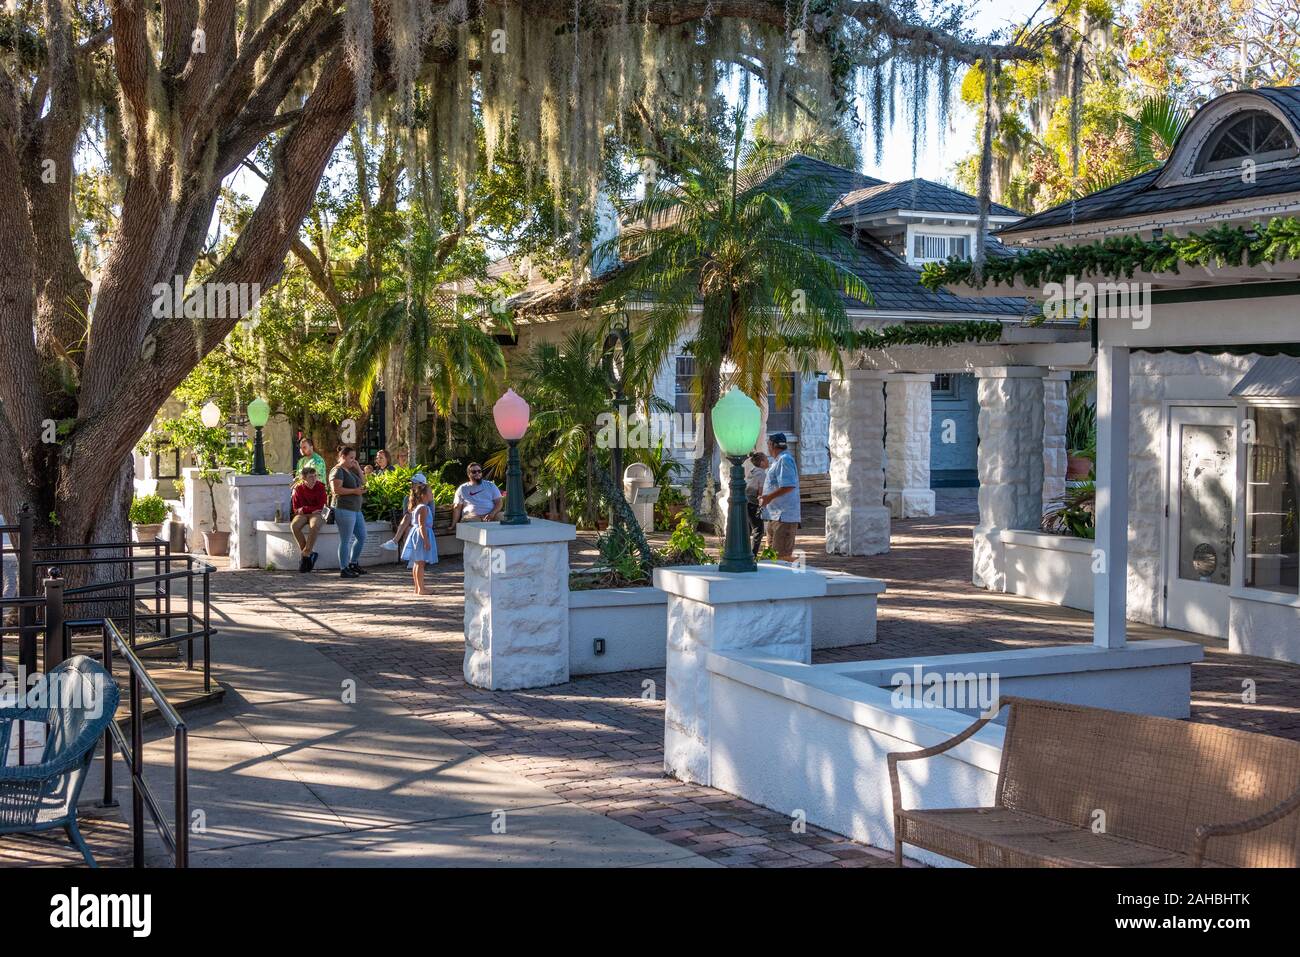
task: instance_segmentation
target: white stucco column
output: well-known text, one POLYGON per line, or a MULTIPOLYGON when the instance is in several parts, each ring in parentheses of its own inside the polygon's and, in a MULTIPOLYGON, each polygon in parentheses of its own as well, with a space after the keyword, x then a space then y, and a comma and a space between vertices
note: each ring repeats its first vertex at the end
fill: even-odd
POLYGON ((1042 521, 1044 381, 1045 368, 1022 366, 977 368, 979 408, 978 427, 979 440, 978 461, 980 520, 973 533, 973 584, 995 591, 1005 590, 1005 571, 1000 531, 1011 529, 1038 530, 1042 521))
POLYGON ((464 544, 464 677, 469 684, 493 690, 540 687, 569 681, 569 630, 568 543, 576 537, 575 526, 533 518, 529 525, 505 526, 495 523, 460 523, 455 532, 464 544))
POLYGON ((832 381, 829 447, 832 503, 826 510, 826 551, 831 554, 872 555, 888 552, 890 541, 890 511, 884 504, 885 481, 883 455, 885 407, 884 389, 885 373, 861 370, 846 370, 841 378, 832 381))
POLYGON ((886 431, 885 440, 886 474, 884 501, 894 519, 935 515, 935 495, 930 486, 932 374, 899 373, 886 375, 886 431))
POLYGON ((1071 372, 1054 370, 1044 378, 1044 419, 1043 450, 1044 470, 1043 493, 1044 512, 1054 504, 1062 502, 1065 494, 1068 451, 1066 441, 1068 414, 1068 390, 1071 372))
POLYGON ((668 593, 664 756, 666 772, 684 781, 710 785, 710 654, 738 651, 807 663, 811 660, 812 598, 826 595, 826 577, 813 571, 763 563, 755 573, 721 573, 715 565, 654 569, 654 585, 668 593))
POLYGON ((1110 649, 1126 645, 1126 607, 1127 603, 1130 398, 1130 349, 1102 344, 1097 352, 1097 439, 1093 618, 1094 622, 1094 644, 1110 649))
POLYGON ((258 546, 256 522, 274 520, 278 508, 284 521, 289 521, 293 476, 288 474, 248 475, 231 473, 225 476, 229 497, 230 542, 229 550, 231 568, 249 568, 258 566, 261 552, 258 546))

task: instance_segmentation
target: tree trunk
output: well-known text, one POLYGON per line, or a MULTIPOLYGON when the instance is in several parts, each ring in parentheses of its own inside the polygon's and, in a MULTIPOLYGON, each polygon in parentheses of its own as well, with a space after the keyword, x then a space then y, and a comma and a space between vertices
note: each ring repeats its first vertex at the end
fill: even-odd
POLYGON ((706 492, 716 447, 716 437, 712 422, 711 411, 719 399, 721 387, 720 369, 712 368, 705 371, 702 377, 702 401, 701 405, 704 430, 704 437, 701 456, 693 464, 691 490, 691 507, 697 518, 697 523, 714 520, 714 509, 712 501, 705 503, 706 492))

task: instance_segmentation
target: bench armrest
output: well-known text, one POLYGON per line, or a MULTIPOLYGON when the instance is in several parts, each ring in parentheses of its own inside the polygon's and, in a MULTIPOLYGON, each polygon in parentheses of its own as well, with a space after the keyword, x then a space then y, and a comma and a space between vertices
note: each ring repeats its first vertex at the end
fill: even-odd
POLYGON ((1000 702, 993 714, 978 719, 960 733, 939 744, 920 750, 905 752, 892 752, 887 755, 887 761, 892 793, 894 811, 896 815, 903 810, 901 802, 901 790, 898 776, 897 765, 900 761, 928 758, 946 752, 969 738, 992 720, 1007 705, 1000 702))
POLYGON ((1195 829, 1195 842, 1192 854, 1192 866, 1201 867, 1205 855, 1207 842, 1213 838, 1236 835, 1260 829, 1285 817, 1300 808, 1300 788, 1270 810, 1252 818, 1236 822, 1198 825, 1195 829))

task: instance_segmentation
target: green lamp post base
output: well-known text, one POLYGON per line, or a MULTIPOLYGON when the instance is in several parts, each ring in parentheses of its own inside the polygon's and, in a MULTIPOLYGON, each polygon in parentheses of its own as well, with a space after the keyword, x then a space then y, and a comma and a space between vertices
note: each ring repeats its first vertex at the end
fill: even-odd
POLYGON ((754 558, 749 541, 749 524, 746 509, 746 494, 743 464, 745 456, 728 455, 731 466, 727 523, 724 551, 718 569, 723 572, 757 573, 757 564, 754 558))
POLYGON ((518 440, 508 440, 508 458, 506 500, 506 509, 500 521, 500 525, 526 525, 531 523, 525 509, 522 476, 518 451, 518 440))

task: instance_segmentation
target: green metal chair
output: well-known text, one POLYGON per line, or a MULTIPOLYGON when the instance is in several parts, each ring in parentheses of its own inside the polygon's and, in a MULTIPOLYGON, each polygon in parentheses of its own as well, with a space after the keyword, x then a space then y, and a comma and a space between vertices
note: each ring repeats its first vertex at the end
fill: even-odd
POLYGON ((79 795, 99 742, 116 711, 120 695, 117 686, 101 664, 85 656, 76 656, 62 663, 45 676, 52 693, 44 707, 0 708, 0 761, 7 761, 12 732, 20 720, 44 723, 46 739, 39 764, 0 767, 0 834, 27 833, 63 828, 90 868, 97 865, 77 826, 77 808, 79 795))

